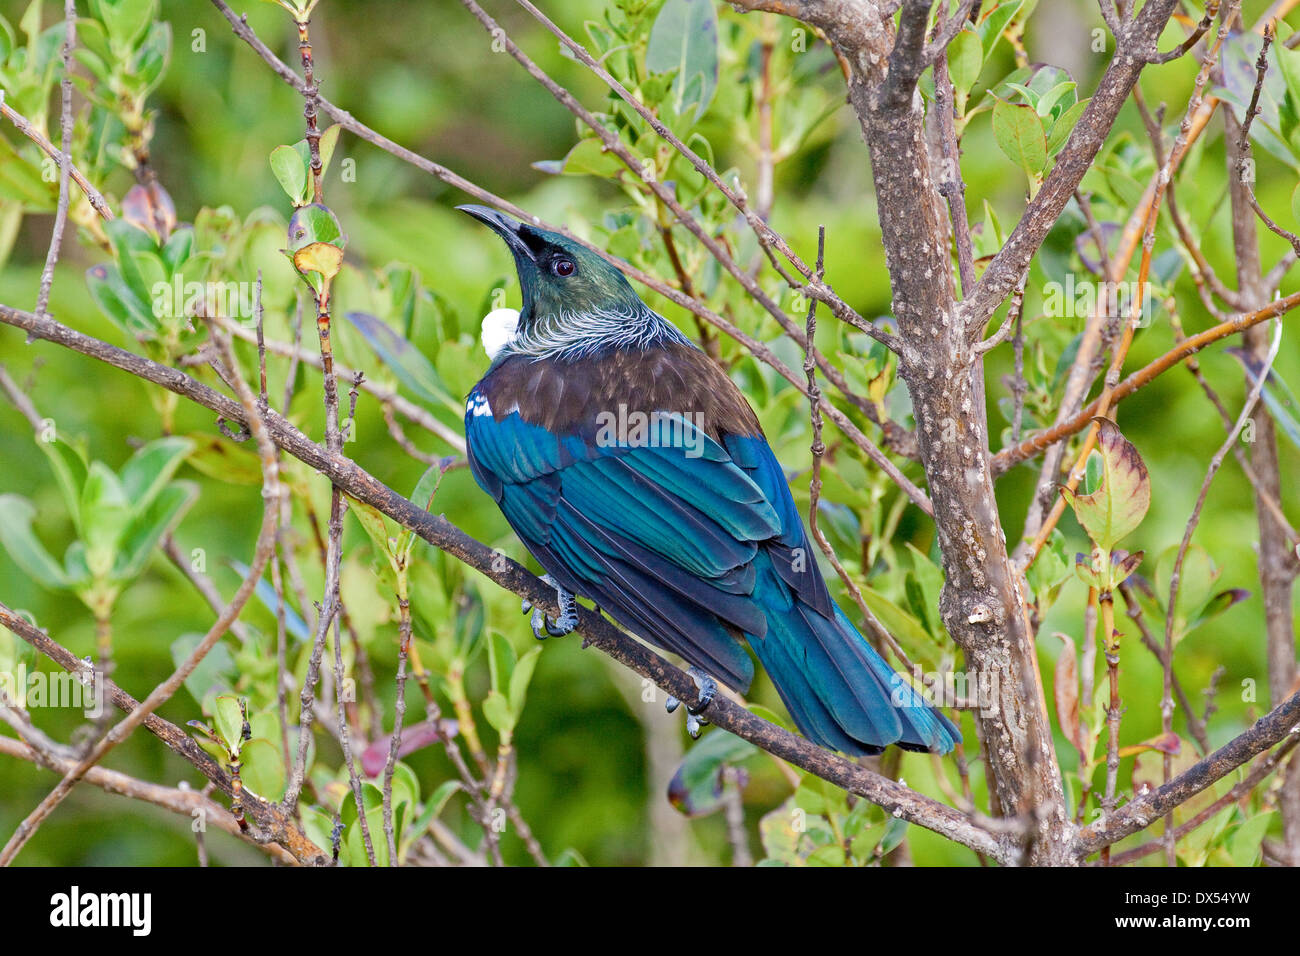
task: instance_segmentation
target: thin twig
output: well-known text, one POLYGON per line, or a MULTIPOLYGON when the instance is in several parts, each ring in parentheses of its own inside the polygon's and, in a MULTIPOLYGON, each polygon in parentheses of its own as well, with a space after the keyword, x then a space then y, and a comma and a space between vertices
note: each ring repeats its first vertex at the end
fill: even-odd
POLYGON ((69 171, 71 164, 70 152, 72 141, 72 84, 71 61, 72 51, 76 43, 76 11, 75 0, 65 0, 64 8, 65 22, 65 36, 61 54, 63 71, 61 83, 61 137, 59 189, 55 220, 40 283, 36 308, 36 312, 43 315, 47 310, 52 287, 55 266, 58 260, 66 224, 69 201, 69 171))
POLYGON ((0 89, 0 113, 12 123, 18 131, 31 140, 59 166, 61 174, 65 171, 82 190, 93 208, 104 221, 112 221, 115 217, 104 198, 89 182, 70 160, 64 165, 62 152, 52 145, 25 117, 18 113, 4 101, 3 92, 0 89))

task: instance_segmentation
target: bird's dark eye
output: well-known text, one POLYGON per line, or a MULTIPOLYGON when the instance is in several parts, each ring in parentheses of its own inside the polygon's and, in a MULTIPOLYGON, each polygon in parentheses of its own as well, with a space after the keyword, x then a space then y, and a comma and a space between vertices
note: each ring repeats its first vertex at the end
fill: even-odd
POLYGON ((571 259, 563 258, 559 258, 554 261, 552 267, 554 272, 557 276, 564 277, 570 276, 574 273, 576 268, 575 264, 571 259))

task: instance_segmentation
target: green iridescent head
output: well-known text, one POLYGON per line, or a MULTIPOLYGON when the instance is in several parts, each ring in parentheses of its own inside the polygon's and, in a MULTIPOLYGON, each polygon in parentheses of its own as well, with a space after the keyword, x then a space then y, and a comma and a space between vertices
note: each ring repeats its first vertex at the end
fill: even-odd
POLYGON ((522 292, 522 304, 519 326, 522 332, 542 325, 554 327, 572 321, 581 322, 583 316, 618 314, 636 316, 647 309, 621 272, 598 255, 576 241, 559 234, 538 228, 481 205, 463 205, 458 208, 486 225, 500 236, 513 254, 522 292))

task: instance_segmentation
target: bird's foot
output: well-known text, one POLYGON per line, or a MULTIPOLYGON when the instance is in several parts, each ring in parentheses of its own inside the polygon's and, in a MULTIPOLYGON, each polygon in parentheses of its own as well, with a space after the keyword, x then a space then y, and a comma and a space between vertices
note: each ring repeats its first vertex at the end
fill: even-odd
POLYGON ((532 612, 530 623, 533 633, 538 640, 545 640, 548 636, 557 637, 566 635, 575 629, 578 622, 577 607, 574 595, 559 585, 548 575, 543 575, 542 580, 556 589, 557 599, 561 612, 558 618, 553 620, 546 616, 541 608, 534 607, 528 599, 522 599, 521 608, 524 613, 532 612))
MULTIPOLYGON (((695 682, 699 693, 700 702, 698 707, 687 706, 687 716, 686 721, 688 733, 694 739, 699 737, 702 725, 710 723, 703 713, 712 702, 717 692, 717 685, 715 680, 698 668, 691 666, 687 672, 695 682)), ((678 699, 670 695, 666 702, 667 713, 673 713, 682 702, 678 699)))

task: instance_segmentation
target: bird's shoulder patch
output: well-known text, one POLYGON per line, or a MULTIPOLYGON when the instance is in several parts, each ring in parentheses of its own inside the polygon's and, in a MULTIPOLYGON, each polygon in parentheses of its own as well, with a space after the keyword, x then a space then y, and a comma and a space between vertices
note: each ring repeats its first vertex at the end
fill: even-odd
POLYGON ((610 417, 624 419, 637 413, 679 415, 700 426, 716 442, 726 435, 761 436, 759 421, 741 392, 714 361, 700 350, 676 342, 644 349, 621 349, 573 359, 509 357, 494 368, 475 391, 482 397, 481 415, 489 411, 498 421, 517 411, 524 421, 558 435, 591 435, 610 417))

